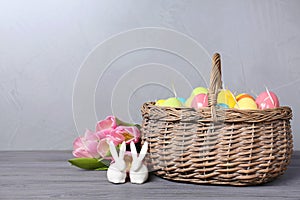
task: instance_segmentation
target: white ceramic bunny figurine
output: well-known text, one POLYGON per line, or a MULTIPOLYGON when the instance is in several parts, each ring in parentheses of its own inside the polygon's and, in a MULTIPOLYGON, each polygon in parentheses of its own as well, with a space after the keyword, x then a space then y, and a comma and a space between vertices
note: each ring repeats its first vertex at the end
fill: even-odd
POLYGON ((148 144, 146 140, 141 149, 139 156, 137 155, 137 151, 134 143, 132 141, 130 144, 131 151, 132 157, 132 163, 129 174, 131 183, 140 184, 144 183, 148 178, 148 169, 146 165, 144 163, 143 165, 143 160, 146 155, 148 148, 148 144))
POLYGON ((125 183, 126 177, 126 164, 124 160, 125 151, 126 149, 125 142, 122 143, 120 147, 119 153, 119 157, 114 144, 112 141, 109 144, 110 151, 112 156, 114 160, 114 163, 110 165, 107 171, 107 177, 109 182, 116 183, 125 183))

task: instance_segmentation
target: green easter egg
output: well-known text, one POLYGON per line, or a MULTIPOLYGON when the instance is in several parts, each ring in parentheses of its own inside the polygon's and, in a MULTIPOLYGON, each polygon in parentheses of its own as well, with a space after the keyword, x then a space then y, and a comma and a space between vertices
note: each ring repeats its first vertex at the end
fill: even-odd
POLYGON ((189 97, 184 104, 186 107, 191 107, 191 104, 194 98, 194 95, 193 95, 189 97))
POLYGON ((199 94, 207 94, 208 92, 207 88, 201 87, 197 87, 193 89, 192 94, 193 95, 195 96, 199 94))
POLYGON ((181 101, 174 97, 170 97, 172 98, 169 98, 163 102, 161 106, 172 107, 182 107, 182 105, 181 101))

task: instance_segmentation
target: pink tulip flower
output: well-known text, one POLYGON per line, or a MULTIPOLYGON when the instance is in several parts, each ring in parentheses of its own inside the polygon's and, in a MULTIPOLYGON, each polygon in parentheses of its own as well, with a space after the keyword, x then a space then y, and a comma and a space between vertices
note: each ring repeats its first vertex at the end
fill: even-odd
POLYGON ((98 144, 99 138, 96 134, 89 130, 86 130, 85 135, 80 137, 77 137, 73 143, 73 155, 76 157, 82 157, 95 158, 99 158, 100 156, 98 152, 98 144))
POLYGON ((86 129, 84 136, 77 137, 73 143, 73 156, 77 157, 100 158, 111 159, 109 151, 109 142, 112 141, 116 147, 124 141, 128 144, 132 141, 135 143, 139 141, 140 135, 141 135, 139 130, 136 126, 120 121, 116 117, 112 116, 108 116, 105 120, 99 121, 96 126, 96 133, 86 129))

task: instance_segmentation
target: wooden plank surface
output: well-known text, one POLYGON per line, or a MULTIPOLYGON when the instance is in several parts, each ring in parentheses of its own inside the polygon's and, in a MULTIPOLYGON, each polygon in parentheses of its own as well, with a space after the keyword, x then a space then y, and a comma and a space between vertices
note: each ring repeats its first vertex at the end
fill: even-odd
POLYGON ((120 199, 124 200, 141 199, 170 199, 174 200, 179 199, 228 199, 232 200, 237 199, 241 200, 254 199, 300 199, 300 152, 294 152, 292 161, 288 169, 285 174, 274 181, 265 185, 244 187, 222 186, 200 185, 178 183, 164 180, 151 174, 149 181, 142 185, 134 185, 129 182, 117 186, 106 181, 106 172, 98 171, 87 171, 79 169, 69 165, 67 159, 72 158, 71 152, 63 151, 50 151, 12 152, 0 151, 0 199, 101 199, 120 199))

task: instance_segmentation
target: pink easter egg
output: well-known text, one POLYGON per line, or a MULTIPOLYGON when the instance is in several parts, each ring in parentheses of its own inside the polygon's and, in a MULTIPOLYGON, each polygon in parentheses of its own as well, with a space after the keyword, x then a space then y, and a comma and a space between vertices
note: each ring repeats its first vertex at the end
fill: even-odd
POLYGON ((207 107, 208 105, 208 95, 206 94, 199 94, 197 95, 193 98, 191 106, 196 109, 202 108, 203 107, 207 107))
POLYGON ((256 99, 255 101, 259 109, 264 109, 275 108, 279 107, 279 102, 278 98, 274 93, 270 91, 265 91, 267 92, 262 92, 256 99))

